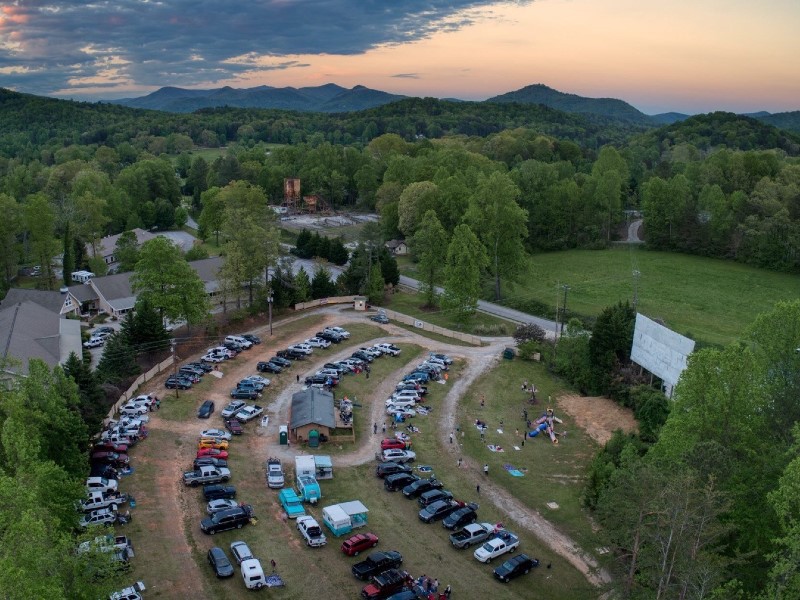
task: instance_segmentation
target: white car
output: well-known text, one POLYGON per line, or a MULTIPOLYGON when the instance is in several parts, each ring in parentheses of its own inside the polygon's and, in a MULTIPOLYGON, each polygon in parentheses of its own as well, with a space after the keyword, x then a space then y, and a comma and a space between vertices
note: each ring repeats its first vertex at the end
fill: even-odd
POLYGON ((414 408, 397 406, 393 405, 389 405, 386 409, 386 414, 393 417, 398 416, 405 418, 412 418, 416 416, 416 411, 414 408))
POLYGON ((148 412, 149 408, 145 405, 139 404, 133 404, 129 403, 120 408, 120 414, 126 416, 137 417, 144 414, 148 412))
POLYGON ((104 345, 104 339, 96 337, 92 337, 82 344, 86 348, 92 348, 99 347, 104 345))
POLYGON ((229 431, 213 428, 204 430, 200 434, 200 438, 209 438, 222 439, 230 441, 232 439, 232 435, 229 431))
POLYGON ((250 405, 246 406, 236 413, 236 419, 243 423, 251 420, 259 416, 263 413, 263 407, 256 405, 250 405))
POLYGON ((378 358, 384 355, 382 351, 372 347, 362 347, 358 349, 365 353, 374 358, 378 358))
POLYGON ((246 406, 246 402, 241 400, 233 400, 222 410, 221 415, 224 418, 228 418, 232 417, 244 407, 246 406))
POLYGON ((393 449, 387 449, 382 452, 381 456, 382 462, 396 462, 400 463, 413 462, 416 458, 415 452, 407 450, 393 449))
POLYGON ((386 354, 393 356, 397 356, 401 353, 401 349, 393 344, 387 343, 378 343, 375 347, 380 349, 386 354))
POLYGON ((392 394, 390 398, 394 401, 411 400, 418 402, 421 400, 421 395, 415 390, 409 390, 405 390, 397 391, 392 394))
POLYGON ((322 331, 326 332, 331 332, 336 334, 346 339, 350 338, 350 333, 344 329, 340 327, 327 327, 322 331))
POLYGON ((230 509, 238 507, 238 501, 231 499, 216 499, 211 501, 207 505, 207 514, 212 515, 221 511, 230 509))
POLYGON ((79 525, 84 528, 94 525, 106 525, 113 524, 116 520, 117 513, 109 508, 104 508, 92 511, 82 516, 79 521, 79 525))
POLYGON ((231 553, 238 564, 240 564, 244 561, 253 558, 252 552, 244 541, 235 541, 230 544, 231 553))
POLYGON ((417 403, 415 399, 411 398, 399 399, 390 398, 385 401, 385 405, 387 409, 414 409, 417 403))
POLYGON ((145 583, 138 581, 133 585, 113 593, 109 596, 110 600, 143 600, 143 596, 139 593, 145 590, 145 583))
POLYGON ((220 354, 210 354, 210 353, 201 357, 201 361, 215 364, 223 362, 226 359, 220 354))
POLYGON ((86 481, 86 489, 89 491, 112 492, 116 492, 118 488, 118 481, 115 479, 108 479, 101 477, 89 477, 86 481))
POLYGON ((102 331, 98 330, 91 334, 91 337, 94 338, 104 340, 110 337, 114 334, 113 333, 108 331, 102 331))
POLYGON ((302 352, 307 355, 313 354, 313 348, 309 344, 305 343, 300 343, 293 345, 289 346, 288 349, 294 350, 302 352))
POLYGON ((262 385, 265 387, 270 385, 271 381, 269 378, 264 377, 260 375, 252 375, 244 378, 242 381, 251 381, 262 385))
POLYGON ((331 346, 331 342, 327 340, 317 337, 313 337, 306 340, 305 343, 314 348, 327 348, 331 346))

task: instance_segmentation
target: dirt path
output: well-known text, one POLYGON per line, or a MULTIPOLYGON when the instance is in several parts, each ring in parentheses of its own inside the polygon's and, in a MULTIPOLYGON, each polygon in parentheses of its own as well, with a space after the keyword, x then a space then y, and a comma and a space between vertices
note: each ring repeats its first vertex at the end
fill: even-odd
MULTIPOLYGON (((509 345, 511 338, 492 338, 486 347, 468 347, 435 341, 399 327, 386 325, 387 336, 380 341, 414 343, 424 348, 442 351, 465 361, 465 366, 445 397, 437 422, 442 440, 455 428, 455 417, 459 401, 466 393, 475 380, 496 364, 503 348, 509 345)), ((526 506, 501 487, 480 478, 482 495, 486 496, 512 520, 538 537, 541 542, 566 559, 594 585, 599 587, 611 581, 609 573, 599 567, 595 559, 584 551, 569 537, 561 532, 537 511, 526 506)), ((265 404, 265 412, 270 418, 268 427, 249 439, 248 444, 258 456, 276 456, 288 462, 301 453, 293 447, 280 446, 277 432, 279 423, 288 423, 291 396, 303 387, 294 381, 284 386, 273 399, 265 404)), ((599 413, 585 408, 591 406, 600 411, 608 407, 604 404, 587 402, 583 409, 579 409, 582 398, 568 397, 559 405, 576 418, 576 423, 601 443, 598 437, 609 421, 599 419, 599 413), (586 415, 582 422, 579 414, 586 415)), ((401 375, 408 367, 404 360, 400 367, 385 377, 373 392, 368 414, 373 422, 382 423, 385 419, 382 400, 388 397, 401 375)), ((158 487, 159 492, 155 502, 167 504, 183 517, 180 522, 185 522, 186 508, 181 506, 179 488, 170 469, 163 469, 165 480, 158 487)), ((374 460, 375 453, 374 436, 366 436, 362 444, 352 452, 336 457, 336 467, 360 465, 374 460)), ((343 359, 352 352, 352 348, 337 350, 324 356, 295 364, 294 373, 303 377, 319 368, 324 363, 343 359)), ((193 421, 182 423, 162 420, 152 413, 151 428, 168 430, 173 434, 196 435, 202 427, 193 421)), ((181 590, 196 590, 202 580, 191 554, 187 552, 181 572, 181 590)), ((298 340, 309 337, 325 325, 345 319, 337 306, 320 310, 325 320, 295 334, 298 340)), ((245 355, 227 369, 223 380, 231 382, 254 372, 254 359, 245 355)), ((205 395, 222 407, 227 402, 226 385, 217 385, 215 391, 205 395)), ((477 483, 479 468, 467 459, 463 476, 477 483)), ((176 547, 188 549, 182 528, 169 535, 176 538, 176 547)), ((627 421, 617 415, 609 418, 621 428, 627 421)), ((277 329, 283 324, 305 317, 307 313, 273 325, 277 329)), ((444 445, 455 462, 455 448, 444 445)))

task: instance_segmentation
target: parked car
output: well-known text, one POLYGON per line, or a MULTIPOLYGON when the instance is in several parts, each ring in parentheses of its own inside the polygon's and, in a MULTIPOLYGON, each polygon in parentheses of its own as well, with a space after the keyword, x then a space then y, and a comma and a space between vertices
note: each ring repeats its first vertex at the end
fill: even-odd
POLYGON ((456 531, 449 536, 451 544, 456 548, 461 549, 465 549, 475 544, 482 543, 496 534, 500 526, 490 523, 474 523, 465 525, 462 529, 456 531))
POLYGON ((208 484, 203 487, 203 494, 206 501, 217 499, 232 499, 236 497, 236 490, 234 486, 218 484, 208 484))
POLYGON ((364 580, 389 569, 395 568, 402 564, 403 558, 399 551, 377 551, 369 555, 365 560, 355 564, 351 568, 351 572, 357 579, 364 580))
POLYGON ((464 506, 464 503, 456 500, 441 500, 431 504, 419 511, 419 519, 425 523, 431 523, 437 520, 441 520, 443 519, 453 512, 464 506))
POLYGON ((322 331, 326 332, 330 332, 349 340, 350 334, 347 330, 337 326, 333 327, 327 327, 322 331))
POLYGON ((310 355, 314 352, 312 346, 304 342, 288 346, 287 350, 295 350, 303 353, 306 355, 310 355))
POLYGON ((532 569, 539 565, 539 559, 531 558, 525 554, 520 554, 507 560, 493 571, 494 576, 499 580, 503 582, 508 582, 512 579, 528 573, 532 569))
POLYGON ((229 469, 225 468, 209 466, 203 466, 195 470, 184 472, 183 477, 183 484, 196 487, 202 484, 207 484, 225 482, 229 480, 231 474, 229 469))
POLYGON ((453 495, 450 491, 435 489, 421 494, 417 500, 420 508, 424 508, 435 502, 442 500, 449 500, 453 499, 453 495))
POLYGON ((261 344, 262 342, 261 338, 259 336, 251 334, 242 334, 241 337, 255 345, 261 344))
POLYGON ((201 357, 201 361, 208 363, 217 364, 222 362, 226 359, 223 355, 217 354, 212 354, 208 353, 201 357))
POLYGON ((235 416, 238 421, 245 423, 251 420, 256 418, 262 414, 264 410, 262 406, 256 405, 250 405, 244 407, 237 412, 235 416))
POLYGON ((189 389, 193 384, 189 381, 181 378, 173 377, 169 377, 165 383, 165 387, 169 389, 180 389, 182 390, 189 389))
POLYGON ((187 363, 187 366, 195 367, 195 368, 199 369, 205 373, 210 372, 214 370, 213 366, 205 362, 200 361, 196 362, 187 363))
POLYGON ((197 458, 206 457, 214 457, 222 459, 228 459, 228 454, 227 450, 225 450, 214 448, 200 448, 197 453, 197 458))
POLYGON ((276 355, 276 356, 269 359, 269 361, 280 366, 285 369, 292 366, 292 361, 282 357, 276 355))
POLYGON ((331 342, 322 338, 317 337, 313 337, 306 340, 305 343, 306 344, 313 348, 323 348, 323 349, 331 347, 331 342))
POLYGON ((451 357, 445 354, 439 353, 430 353, 430 356, 438 359, 442 361, 446 364, 448 365, 452 364, 453 360, 451 357))
POLYGON ((370 319, 371 320, 380 324, 386 324, 390 323, 388 318, 385 314, 379 313, 380 314, 373 315, 369 317, 370 319))
POLYGON ((235 344, 239 346, 243 349, 250 349, 254 344, 242 336, 233 335, 229 335, 224 338, 223 345, 230 343, 235 344))
POLYGON ((111 525, 116 522, 117 512, 108 507, 91 511, 83 515, 79 520, 79 527, 86 528, 95 525, 111 525))
POLYGON ((243 541, 235 541, 230 544, 231 553, 238 564, 240 564, 246 560, 253 558, 253 554, 246 543, 243 541))
POLYGON ((201 377, 207 372, 203 369, 188 364, 181 367, 178 371, 179 373, 184 374, 195 375, 201 377))
POLYGON ((513 553, 519 546, 520 542, 518 537, 513 533, 506 531, 500 531, 496 536, 486 542, 474 551, 473 555, 479 562, 488 563, 495 558, 507 553, 513 553))
POLYGON ((399 449, 404 450, 409 447, 410 443, 396 438, 384 438, 380 444, 381 450, 394 449, 399 449))
POLYGON ((232 417, 242 408, 247 405, 245 401, 239 400, 233 400, 222 410, 221 415, 223 419, 232 417))
POLYGON ((376 347, 382 350, 386 354, 393 356, 397 356, 403 351, 399 347, 393 344, 383 342, 385 343, 380 343, 376 344, 376 347))
POLYGON ((102 477, 89 477, 86 481, 86 485, 87 491, 116 492, 118 488, 118 481, 115 479, 109 479, 102 477))
POLYGON ((312 547, 321 547, 327 544, 327 539, 318 522, 312 516, 304 515, 297 517, 296 522, 297 528, 306 541, 307 546, 312 547))
POLYGON ((447 529, 454 530, 458 529, 466 525, 474 523, 477 521, 477 504, 470 503, 447 516, 442 522, 443 527, 447 529))
POLYGON ((212 535, 218 532, 225 531, 236 528, 240 528, 244 525, 250 523, 253 517, 253 511, 251 506, 247 504, 242 504, 234 508, 218 512, 209 517, 202 519, 200 527, 203 532, 212 535))
POLYGON ((123 466, 129 464, 129 456, 126 454, 122 454, 111 451, 99 451, 91 454, 90 459, 92 462, 96 462, 110 464, 116 466, 123 466))
POLYGON ((271 361, 259 361, 256 368, 260 372, 267 372, 275 374, 279 374, 283 371, 283 367, 271 361))
POLYGON ((143 596, 140 594, 146 589, 145 585, 142 581, 138 581, 133 585, 112 593, 109 597, 110 600, 143 600, 143 596))
POLYGON ((193 462, 193 469, 197 469, 202 466, 210 466, 226 468, 228 467, 227 461, 228 460, 211 456, 204 456, 196 458, 193 462))
POLYGON ((397 462, 401 463, 412 462, 416 459, 416 454, 409 450, 390 449, 382 451, 381 460, 384 462, 397 462))
POLYGON ((396 569, 390 569, 372 577, 372 581, 363 588, 360 595, 366 600, 382 600, 402 590, 406 585, 410 585, 413 581, 407 572, 396 569))
POLYGON ((215 574, 219 578, 226 578, 234 575, 234 569, 231 563, 222 549, 218 547, 213 547, 208 552, 208 560, 215 574))
POLYGON ((395 462, 389 462, 382 462, 376 466, 376 477, 382 478, 397 473, 411 473, 413 469, 409 466, 395 462))
POLYGON ((415 409, 411 407, 407 406, 399 406, 392 404, 388 405, 386 410, 386 414, 394 418, 398 418, 398 417, 402 420, 409 418, 414 418, 417 414, 415 409))
POLYGON ((250 381, 259 384, 264 387, 270 386, 271 381, 270 379, 259 375, 251 375, 245 378, 241 381, 250 381))
POLYGON ((104 339, 96 337, 92 337, 82 344, 84 347, 89 349, 104 346, 104 339))
POLYGON ((241 379, 237 384, 237 389, 253 390, 261 394, 266 386, 259 382, 247 379, 241 379))
POLYGON ((227 419, 226 418, 225 423, 226 427, 232 435, 242 435, 244 431, 239 420, 235 418, 227 419))
POLYGON ((409 485, 419 480, 419 476, 409 473, 396 473, 385 477, 384 482, 384 486, 386 490, 391 492, 400 490, 409 485))
POLYGON ((371 355, 361 350, 354 352, 351 356, 359 359, 366 362, 370 363, 374 361, 374 357, 371 355))
POLYGON ((237 500, 229 499, 217 499, 207 502, 207 514, 212 515, 223 510, 226 510, 234 508, 238 506, 237 500))
POLYGON ((303 352, 298 350, 292 349, 285 349, 277 352, 277 356, 281 358, 295 360, 301 360, 305 359, 307 355, 303 352))
POLYGON ((272 489, 279 489, 284 487, 285 483, 285 478, 280 459, 274 458, 269 458, 267 462, 266 477, 268 487, 272 489))
POLYGON ((402 490, 404 497, 411 499, 415 498, 428 491, 435 489, 440 489, 443 487, 443 483, 434 477, 426 479, 420 479, 407 485, 402 490))
POLYGON ((217 428, 213 428, 202 430, 199 437, 206 438, 215 438, 222 439, 230 441, 232 437, 231 433, 227 431, 217 428))
POLYGON ((233 388, 230 393, 230 397, 234 399, 255 400, 259 397, 259 393, 253 389, 245 389, 233 388))
POLYGON ((334 344, 340 344, 345 338, 337 334, 331 332, 327 332, 323 331, 321 332, 317 332, 316 337, 327 340, 334 344))
POLYGON ((214 438, 201 438, 198 443, 198 449, 209 448, 214 448, 224 450, 228 450, 228 443, 226 440, 222 440, 214 438))
POLYGON ((358 556, 363 551, 377 546, 379 539, 375 534, 369 532, 354 535, 342 542, 341 547, 341 551, 348 556, 358 556))
POLYGON ((205 400, 201 405, 198 410, 197 414, 198 418, 209 418, 214 411, 214 401, 210 400, 205 400))
POLYGON ((127 453, 129 447, 125 444, 120 444, 109 441, 104 441, 96 444, 92 447, 92 452, 99 451, 112 451, 120 453, 127 453))

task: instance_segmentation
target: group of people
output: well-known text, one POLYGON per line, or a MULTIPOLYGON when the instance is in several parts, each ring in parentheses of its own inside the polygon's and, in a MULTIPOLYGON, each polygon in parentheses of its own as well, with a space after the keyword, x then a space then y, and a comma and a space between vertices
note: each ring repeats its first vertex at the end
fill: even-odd
POLYGON ((450 585, 447 585, 443 591, 439 592, 439 579, 432 579, 423 574, 416 581, 417 586, 421 588, 427 595, 428 600, 448 600, 451 596, 452 590, 450 585), (436 595, 438 592, 438 598, 436 595))

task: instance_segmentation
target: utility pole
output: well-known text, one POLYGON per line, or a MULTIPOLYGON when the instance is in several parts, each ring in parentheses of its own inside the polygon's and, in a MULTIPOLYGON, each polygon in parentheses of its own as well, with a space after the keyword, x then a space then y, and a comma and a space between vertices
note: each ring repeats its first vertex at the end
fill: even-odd
POLYGON ((177 400, 179 397, 179 393, 177 381, 177 372, 176 349, 176 342, 174 338, 171 338, 171 348, 173 368, 173 378, 175 381, 175 396, 177 400))
POLYGON ((559 333, 560 311, 559 303, 560 301, 560 297, 559 290, 562 285, 558 281, 556 289, 556 310, 555 314, 556 318, 556 326, 555 330, 556 340, 558 339, 559 333))
POLYGON ((570 289, 568 285, 564 284, 562 287, 564 292, 563 301, 563 309, 562 307, 563 315, 561 320, 560 331, 560 335, 564 336, 563 335, 564 325, 566 321, 567 309, 567 298, 568 290, 570 289))
POLYGON ((268 314, 269 324, 270 336, 274 335, 273 334, 272 321, 272 309, 274 297, 272 288, 270 286, 267 299, 268 301, 268 314))
POLYGON ((633 272, 633 282, 634 286, 633 297, 633 307, 634 311, 636 311, 638 300, 638 281, 641 274, 640 271, 635 269, 633 272))

